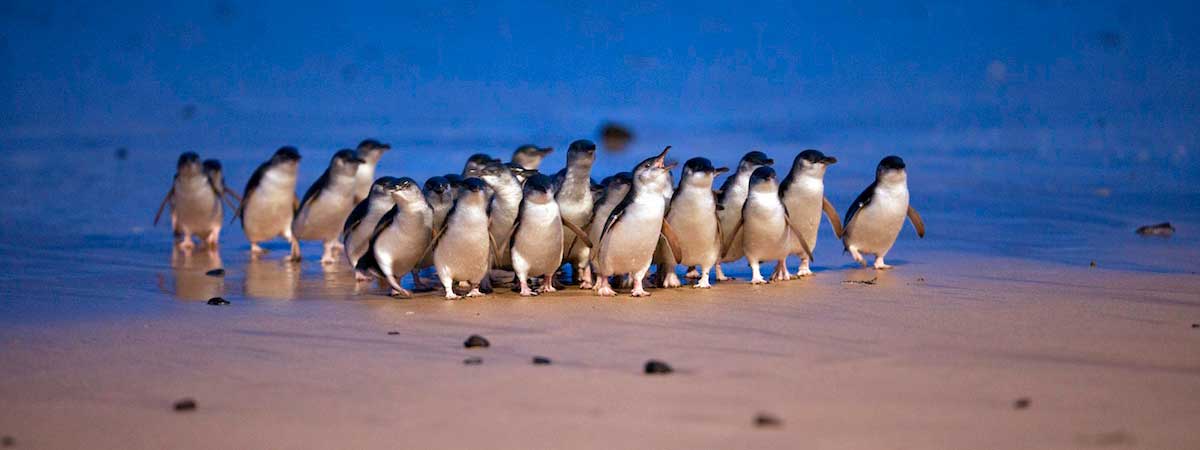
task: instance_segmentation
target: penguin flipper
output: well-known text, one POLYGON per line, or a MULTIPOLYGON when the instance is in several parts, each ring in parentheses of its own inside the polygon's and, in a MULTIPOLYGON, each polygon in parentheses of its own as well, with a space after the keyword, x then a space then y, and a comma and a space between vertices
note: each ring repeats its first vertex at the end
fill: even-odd
POLYGON ((244 219, 245 208, 246 204, 261 182, 263 177, 270 166, 270 162, 266 162, 259 165, 248 180, 237 212, 231 219, 230 224, 240 218, 244 219))
POLYGON ((589 248, 593 248, 593 244, 588 237, 586 233, 580 228, 565 218, 560 217, 561 221, 563 225, 569 229, 589 248))
MULTIPOLYGON (((218 196, 221 201, 226 205, 233 211, 236 211, 238 207, 236 203, 228 196, 223 194, 219 194, 218 196)), ((229 191, 224 191, 225 193, 229 193, 229 191)))
POLYGON ((665 238, 672 253, 672 259, 677 263, 680 259, 682 255, 678 241, 678 237, 667 220, 663 220, 661 227, 660 234, 665 238))
POLYGON ((369 204, 367 200, 363 200, 356 205, 347 218, 344 224, 342 232, 339 239, 344 242, 350 234, 360 226, 362 221, 365 217, 369 210, 369 204))
POLYGON ((826 196, 822 198, 823 203, 822 208, 834 231, 836 237, 841 238, 844 230, 841 221, 835 208, 826 196))
POLYGON ((297 212, 306 207, 313 201, 315 201, 329 181, 330 174, 328 168, 306 191, 302 199, 294 209, 297 212))
POLYGON ((923 220, 917 211, 910 205, 907 210, 907 217, 912 223, 919 237, 922 239, 925 233, 925 228, 923 220))
POLYGON ((728 253, 732 247, 735 242, 739 239, 743 223, 743 220, 739 220, 735 226, 730 236, 731 238, 728 244, 721 249, 720 255, 722 260, 725 259, 728 253))
POLYGON ((227 185, 223 185, 223 190, 225 194, 231 197, 240 203, 242 199, 240 195, 239 195, 230 187, 226 184, 227 185))
POLYGON ((174 190, 173 184, 172 187, 165 196, 160 205, 156 213, 154 220, 153 225, 156 226, 160 219, 161 215, 169 201, 173 198, 174 190))
POLYGON ((807 242, 806 238, 801 231, 798 224, 793 221, 789 215, 785 213, 785 217, 787 225, 796 236, 803 250, 804 250, 810 261, 815 261, 812 251, 807 242))
POLYGON ((845 226, 842 238, 844 239, 846 233, 850 228, 856 214, 860 210, 871 203, 877 183, 876 181, 870 184, 852 203, 849 208, 845 218, 845 226))

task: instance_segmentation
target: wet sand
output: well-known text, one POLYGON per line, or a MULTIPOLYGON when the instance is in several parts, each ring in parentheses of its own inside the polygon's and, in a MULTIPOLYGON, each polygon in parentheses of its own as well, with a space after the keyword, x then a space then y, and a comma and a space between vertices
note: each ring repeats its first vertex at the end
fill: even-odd
MULTIPOLYGON (((821 265, 815 277, 758 288, 734 281, 708 290, 655 290, 649 299, 601 299, 575 291, 529 299, 507 292, 486 298, 447 302, 432 293, 401 301, 374 294, 354 295, 346 272, 299 280, 289 265, 272 260, 228 265, 225 279, 204 276, 207 261, 185 260, 162 285, 177 297, 146 311, 91 320, 50 320, 11 324, 2 330, 0 434, 13 436, 18 448, 1062 448, 1197 448, 1200 417, 1200 317, 1200 278, 1194 274, 1154 274, 925 250, 888 272, 821 265), (670 375, 644 376, 642 368, 647 359, 661 359, 677 369, 670 375), (181 297, 204 298, 215 285, 234 303, 216 307, 181 297), (464 349, 461 342, 473 333, 490 339, 490 349, 464 349), (176 413, 171 405, 185 396, 197 400, 196 411, 176 413), (759 412, 778 417, 781 427, 755 427, 759 412), (552 358, 551 366, 530 364, 534 355, 552 358), (483 358, 480 366, 462 363, 472 355, 483 358)), ((134 282, 131 295, 157 295, 134 282)))

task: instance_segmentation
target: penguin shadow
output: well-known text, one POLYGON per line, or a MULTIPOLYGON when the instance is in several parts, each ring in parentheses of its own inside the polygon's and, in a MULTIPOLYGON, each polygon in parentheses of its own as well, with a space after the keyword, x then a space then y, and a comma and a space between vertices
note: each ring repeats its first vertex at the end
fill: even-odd
POLYGON ((252 298, 287 300, 296 299, 298 290, 301 271, 301 265, 290 261, 282 260, 269 260, 258 258, 251 258, 245 266, 244 283, 244 296, 252 298))
POLYGON ((182 300, 206 300, 210 298, 222 296, 224 292, 224 277, 208 275, 209 271, 224 268, 218 248, 214 248, 193 250, 189 252, 180 251, 176 248, 171 251, 170 261, 172 282, 169 291, 175 298, 182 300))

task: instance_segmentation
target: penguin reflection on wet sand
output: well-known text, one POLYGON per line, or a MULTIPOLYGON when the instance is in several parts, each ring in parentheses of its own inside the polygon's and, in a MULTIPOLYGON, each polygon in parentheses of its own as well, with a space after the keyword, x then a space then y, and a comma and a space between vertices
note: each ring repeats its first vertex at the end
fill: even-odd
MULTIPOLYGON (((773 165, 774 161, 760 151, 752 151, 747 153, 741 158, 735 173, 729 176, 719 189, 718 200, 718 214, 722 229, 726 231, 732 230, 741 219, 743 205, 748 194, 750 176, 756 169, 760 167, 773 165)), ((723 247, 726 251, 715 269, 717 281, 723 281, 728 280, 723 271, 720 262, 732 262, 744 256, 741 247, 741 243, 733 239, 731 235, 725 233, 723 247)))
MULTIPOLYGON (((350 266, 355 267, 360 259, 368 252, 370 241, 381 218, 391 210, 395 205, 391 192, 398 189, 399 179, 385 176, 378 179, 373 183, 367 198, 358 203, 347 218, 344 224, 341 236, 341 240, 350 266)), ((358 280, 363 281, 365 277, 359 276, 358 280)))
POLYGON ((401 278, 418 266, 432 240, 432 211, 425 199, 421 187, 412 178, 404 177, 398 179, 390 192, 395 205, 377 224, 371 241, 369 255, 364 256, 359 262, 357 269, 375 274, 391 288, 391 296, 411 297, 411 293, 400 285, 401 278))
POLYGON ((368 139, 361 142, 357 147, 355 151, 357 157, 363 161, 358 167, 355 177, 356 177, 354 199, 356 204, 364 200, 369 194, 371 190, 377 165, 379 161, 385 152, 391 149, 391 145, 372 139, 368 139))
MULTIPOLYGON (((678 186, 672 198, 666 220, 678 235, 682 237, 679 243, 680 251, 679 264, 700 267, 699 279, 693 287, 702 288, 711 288, 709 273, 720 257, 722 241, 720 223, 718 218, 716 197, 712 189, 715 176, 727 172, 728 168, 715 168, 709 159, 699 157, 690 159, 685 163, 678 186)), ((662 281, 664 287, 677 287, 681 284, 673 267, 662 281)))
MULTIPOLYGON (((801 232, 808 238, 807 248, 815 249, 822 212, 827 216, 835 236, 841 237, 843 231, 841 222, 835 208, 824 194, 824 184, 823 180, 827 167, 837 162, 836 158, 828 156, 817 150, 809 149, 803 151, 795 157, 790 172, 782 181, 779 188, 781 198, 790 218, 798 225, 801 232)), ((812 275, 809 258, 797 244, 791 250, 791 254, 799 255, 801 263, 795 276, 807 276, 812 275)), ((773 278, 786 280, 792 277, 788 270, 785 259, 785 263, 777 265, 773 278)))
POLYGON ((769 282, 761 276, 760 266, 761 262, 775 260, 782 264, 793 245, 799 245, 804 249, 805 255, 811 259, 811 250, 807 246, 808 239, 800 233, 796 224, 791 222, 779 196, 775 170, 766 166, 757 168, 751 175, 747 197, 743 207, 741 219, 731 232, 734 242, 741 242, 743 251, 752 271, 751 284, 761 284, 769 282))
POLYGON ((917 211, 909 205, 906 165, 899 156, 886 156, 877 166, 875 180, 852 203, 846 215, 846 228, 842 237, 845 250, 851 254, 854 260, 865 267, 866 262, 861 253, 875 254, 874 268, 880 270, 889 269, 893 267, 884 263, 884 257, 893 246, 906 217, 911 221, 919 237, 923 238, 925 231, 924 223, 917 211))
POLYGON ((184 152, 177 161, 177 169, 171 187, 160 204, 153 223, 157 224, 165 207, 169 205, 172 228, 177 248, 185 253, 190 251, 195 247, 191 235, 198 235, 206 248, 215 248, 218 244, 223 217, 223 204, 222 199, 226 188, 222 178, 219 163, 216 163, 215 170, 202 164, 198 155, 193 152, 184 152))
POLYGON ((520 296, 528 296, 555 291, 552 281, 554 275, 561 263, 564 249, 562 234, 565 226, 589 248, 592 244, 584 231, 561 217, 558 205, 554 198, 554 193, 551 179, 545 175, 537 174, 528 179, 523 187, 524 193, 517 220, 514 227, 510 244, 512 266, 518 279, 520 296), (542 276, 542 283, 536 294, 530 287, 529 279, 531 276, 542 276))
POLYGON ((664 162, 670 146, 657 156, 646 159, 634 168, 632 188, 608 217, 597 246, 593 260, 598 272, 597 294, 601 296, 612 296, 616 294, 611 285, 610 276, 628 274, 632 276, 633 286, 632 296, 638 297, 651 295, 643 289, 643 282, 661 233, 666 237, 674 254, 680 254, 677 238, 664 218, 666 203, 664 193, 668 189, 670 165, 664 162))
POLYGON ((448 300, 461 298, 452 290, 455 282, 464 281, 470 284, 470 290, 466 297, 473 297, 485 295, 479 289, 479 285, 487 274, 496 249, 494 240, 489 232, 489 220, 488 213, 489 201, 486 184, 478 178, 469 178, 464 180, 462 189, 459 193, 454 206, 448 214, 441 230, 436 233, 430 245, 433 249, 434 264, 448 300))
POLYGON ((292 225, 294 235, 300 240, 318 240, 323 242, 322 264, 331 264, 337 261, 335 250, 341 249, 342 245, 338 240, 347 218, 355 206, 354 195, 358 168, 363 161, 352 150, 344 149, 335 153, 324 173, 308 188, 301 202, 292 225))
POLYGON ((279 236, 285 237, 291 245, 290 260, 296 261, 300 259, 299 245, 292 233, 291 225, 297 204, 295 191, 298 165, 300 160, 300 155, 294 147, 286 146, 276 151, 272 158, 258 167, 248 181, 237 216, 241 219, 243 231, 251 245, 251 253, 256 256, 266 252, 258 243, 279 236))
POLYGON ((540 148, 531 144, 526 144, 517 148, 512 155, 512 162, 525 169, 532 170, 538 170, 545 157, 552 153, 554 149, 549 147, 545 148, 540 148))

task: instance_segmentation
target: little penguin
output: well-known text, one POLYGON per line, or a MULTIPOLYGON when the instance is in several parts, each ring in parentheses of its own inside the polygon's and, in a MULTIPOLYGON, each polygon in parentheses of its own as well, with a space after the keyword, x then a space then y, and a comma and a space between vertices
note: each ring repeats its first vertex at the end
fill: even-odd
POLYGON ((335 153, 325 171, 308 189, 302 199, 292 225, 294 235, 300 240, 319 240, 323 242, 322 264, 331 264, 336 262, 335 250, 343 246, 337 241, 346 219, 355 206, 354 192, 358 167, 364 162, 352 150, 344 149, 335 153))
POLYGON ((861 253, 875 254, 874 268, 880 270, 892 268, 884 262, 884 257, 894 244, 906 217, 911 221, 919 237, 923 238, 925 231, 923 220, 917 211, 909 204, 906 165, 900 157, 892 155, 883 158, 877 167, 875 180, 852 203, 846 215, 846 227, 842 238, 845 250, 851 254, 854 260, 865 267, 866 263, 861 253))
MULTIPOLYGON (((426 180, 423 190, 426 202, 430 205, 432 213, 432 229, 437 230, 441 228, 447 214, 453 206, 455 191, 452 183, 444 176, 435 176, 426 180)), ((420 275, 420 271, 433 266, 433 257, 431 253, 426 253, 413 272, 413 284, 419 290, 425 290, 430 288, 420 275)), ((461 178, 459 183, 461 185, 461 178)))
MULTIPOLYGON (((672 253, 669 245, 664 237, 660 236, 652 259, 652 263, 655 267, 655 273, 652 279, 652 285, 656 283, 659 287, 666 288, 672 288, 681 286, 675 273, 675 268, 678 262, 678 255, 672 253)), ((664 220, 670 212, 671 204, 675 189, 675 180, 672 172, 668 171, 667 187, 663 193, 666 204, 666 209, 664 215, 664 220)))
POLYGON ((461 175, 463 178, 476 177, 478 176, 478 171, 480 170, 489 163, 494 162, 500 163, 499 159, 492 158, 489 154, 477 153, 470 156, 465 164, 461 175))
MULTIPOLYGON (((748 194, 750 176, 756 169, 760 167, 773 165, 774 161, 760 151, 752 151, 747 153, 741 158, 735 173, 726 178, 718 193, 718 216, 723 230, 732 230, 741 219, 743 205, 748 194)), ((724 281, 729 279, 723 272, 720 262, 732 262, 744 256, 741 247, 741 243, 733 239, 733 235, 725 234, 722 249, 728 249, 715 269, 717 281, 724 281)))
POLYGON ((550 147, 540 148, 531 144, 525 144, 514 150, 512 157, 512 162, 525 169, 532 170, 537 170, 543 161, 554 149, 550 147))
POLYGON ((449 182, 450 189, 451 205, 457 194, 463 186, 463 182, 464 178, 459 174, 449 173, 442 176, 449 182))
POLYGON ((554 198, 553 184, 550 177, 538 173, 528 179, 523 188, 524 193, 510 243, 512 266, 519 282, 520 296, 538 295, 530 288, 529 281, 530 276, 541 276, 543 280, 538 293, 555 291, 552 281, 554 275, 561 263, 563 254, 563 240, 562 235, 564 226, 583 241, 581 245, 592 246, 591 242, 584 231, 561 217, 558 205, 554 198))
POLYGON ((251 253, 256 256, 266 252, 257 243, 282 235, 292 245, 288 260, 296 261, 300 260, 300 251, 298 242, 292 232, 291 224, 298 204, 296 195, 297 171, 301 156, 294 147, 286 146, 277 150, 270 160, 260 165, 251 176, 246 186, 237 216, 241 221, 243 230, 251 246, 251 253))
MULTIPOLYGON (((716 168, 707 158, 697 157, 689 160, 685 163, 678 186, 672 198, 666 220, 678 235, 682 238, 679 243, 680 251, 679 264, 700 267, 699 279, 693 287, 702 288, 710 288, 709 272, 719 259, 723 240, 717 213, 717 200, 713 190, 713 182, 715 177, 730 170, 725 167, 716 168)), ((665 287, 679 286, 680 282, 674 270, 670 270, 662 281, 665 287)))
POLYGON ((777 260, 781 265, 794 244, 804 248, 806 256, 811 259, 811 252, 807 245, 807 237, 799 235, 796 225, 790 221, 779 196, 775 171, 769 167, 764 166, 755 169, 750 178, 748 193, 743 209, 740 220, 731 233, 736 241, 741 241, 745 256, 751 268, 752 276, 751 284, 762 284, 768 282, 761 276, 760 265, 762 261, 777 260))
POLYGON ((205 175, 209 177, 212 186, 219 191, 219 195, 226 203, 230 208, 232 212, 236 213, 242 198, 231 188, 224 181, 222 164, 216 159, 205 159, 202 164, 205 175))
POLYGON ((357 268, 373 273, 388 285, 392 296, 411 297, 411 292, 401 286, 400 282, 404 274, 415 269, 424 256, 433 236, 432 219, 432 212, 417 182, 407 176, 398 179, 390 193, 395 205, 376 225, 374 235, 371 240, 369 256, 364 256, 359 262, 357 268))
POLYGON ((202 167, 198 153, 185 152, 177 159, 177 168, 172 185, 165 196, 155 216, 154 224, 157 224, 165 207, 170 204, 172 228, 176 247, 186 253, 193 249, 192 234, 198 235, 202 239, 205 247, 214 249, 218 243, 223 215, 222 193, 224 186, 219 167, 215 174, 202 167))
MULTIPOLYGON (((555 177, 555 199, 559 206, 561 214, 564 220, 580 227, 588 227, 593 219, 594 198, 592 190, 591 172, 595 159, 596 146, 592 141, 581 139, 573 142, 568 146, 566 166, 555 177)), ((591 289, 591 276, 589 261, 591 257, 591 248, 582 244, 575 234, 564 228, 563 235, 564 263, 571 263, 573 270, 572 282, 579 284, 580 289, 591 289)))
MULTIPOLYGON (((606 219, 627 194, 632 185, 632 172, 620 172, 614 175, 607 177, 600 183, 603 187, 603 192, 595 199, 594 216, 600 220, 593 220, 588 227, 588 236, 590 241, 594 243, 598 242, 602 233, 606 219)), ((597 272, 593 266, 589 272, 597 272)), ((589 283, 594 282, 594 279, 588 279, 589 283)))
POLYGON ((436 232, 430 245, 433 251, 435 267, 448 299, 461 298, 452 290, 456 281, 464 281, 470 284, 471 289, 467 296, 474 297, 484 295, 479 289, 480 284, 489 271, 490 263, 497 251, 494 240, 489 232, 489 217, 488 212, 490 200, 487 193, 487 185, 479 178, 469 178, 463 181, 464 185, 440 230, 436 232))
MULTIPOLYGON (((838 159, 813 149, 803 151, 796 156, 789 172, 782 181, 779 188, 781 198, 790 218, 799 225, 800 229, 808 239, 807 246, 811 249, 815 249, 822 212, 826 215, 834 231, 834 235, 840 237, 842 233, 842 225, 836 209, 824 194, 824 185, 823 178, 828 166, 836 163, 838 159)), ((791 248, 791 254, 799 255, 801 263, 795 276, 811 276, 810 261, 799 246, 791 248)), ((774 278, 787 280, 792 277, 787 268, 786 262, 777 266, 774 278)))
POLYGON ((376 226, 382 217, 390 211, 395 205, 392 195, 393 191, 399 189, 399 179, 386 176, 375 180, 367 198, 358 203, 347 218, 343 227, 341 238, 347 259, 352 268, 357 266, 358 262, 369 250, 369 245, 376 226))
POLYGON ((511 268, 511 261, 509 247, 511 236, 523 195, 521 183, 516 179, 508 165, 493 160, 477 171, 478 177, 484 181, 493 193, 490 208, 490 233, 496 240, 499 252, 496 256, 496 268, 501 269, 511 268))
POLYGON ((664 193, 668 189, 670 165, 664 163, 669 146, 658 155, 647 159, 638 164, 633 171, 632 187, 620 203, 615 207, 606 220, 600 239, 596 242, 597 250, 592 258, 597 270, 598 281, 595 288, 599 296, 615 296, 609 277, 616 275, 630 274, 633 282, 632 296, 638 297, 651 295, 643 289, 643 280, 649 268, 660 234, 666 237, 673 253, 680 254, 678 240, 670 226, 664 219, 666 204, 664 193))
POLYGON ((379 161, 385 152, 391 149, 391 145, 372 139, 366 139, 359 144, 355 151, 357 157, 363 161, 359 165, 355 176, 356 180, 355 185, 354 201, 356 204, 367 198, 372 188, 375 172, 379 161))

